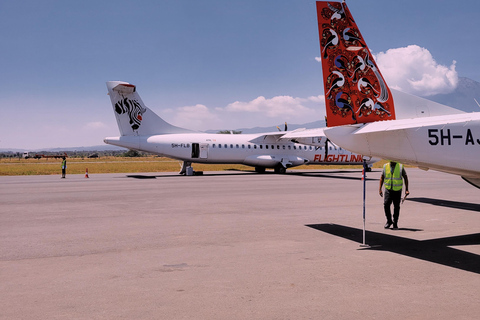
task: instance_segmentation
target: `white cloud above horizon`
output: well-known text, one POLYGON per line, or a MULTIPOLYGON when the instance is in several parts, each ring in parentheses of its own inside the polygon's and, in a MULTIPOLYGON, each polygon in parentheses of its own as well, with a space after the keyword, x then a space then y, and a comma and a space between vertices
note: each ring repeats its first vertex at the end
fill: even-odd
POLYGON ((270 98, 260 96, 250 101, 236 101, 224 107, 219 107, 211 109, 204 105, 198 104, 194 106, 186 106, 168 110, 172 124, 183 127, 196 130, 227 129, 237 129, 241 127, 271 126, 280 124, 286 121, 299 124, 323 119, 325 113, 324 108, 324 97, 321 95, 304 98, 285 96, 277 96, 270 98))
POLYGON ((374 55, 378 66, 385 79, 391 88, 399 90, 408 93, 425 97, 437 94, 447 94, 453 92, 458 84, 458 72, 455 70, 456 60, 449 66, 438 64, 431 54, 428 50, 417 45, 410 45, 405 47, 390 49, 385 52, 381 52, 374 55))
POLYGON ((90 129, 96 129, 103 128, 107 127, 105 123, 98 121, 96 122, 90 122, 86 124, 85 123, 85 128, 90 129))
POLYGON ((187 106, 179 107, 175 109, 169 109, 168 112, 172 114, 172 124, 190 129, 197 130, 206 130, 205 127, 206 124, 210 125, 214 125, 222 122, 218 114, 215 113, 215 111, 210 109, 206 106, 202 104, 197 104, 193 106, 187 106))

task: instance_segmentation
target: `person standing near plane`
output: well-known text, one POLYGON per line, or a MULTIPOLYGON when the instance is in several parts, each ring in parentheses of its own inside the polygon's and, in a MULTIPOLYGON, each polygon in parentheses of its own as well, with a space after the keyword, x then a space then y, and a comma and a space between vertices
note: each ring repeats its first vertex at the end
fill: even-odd
POLYGON ((65 156, 61 159, 63 159, 61 167, 62 169, 62 177, 60 178, 65 178, 66 174, 66 170, 67 166, 66 162, 66 158, 65 156))
POLYGON ((398 222, 400 211, 400 207, 403 185, 403 180, 405 180, 405 197, 409 195, 408 186, 409 184, 407 175, 403 165, 394 161, 389 161, 384 165, 382 175, 380 179, 379 190, 380 197, 383 197, 382 186, 385 185, 384 209, 387 222, 384 229, 388 229, 393 223, 393 229, 398 229, 398 222), (392 202, 394 206, 393 220, 392 221, 391 208, 392 202))

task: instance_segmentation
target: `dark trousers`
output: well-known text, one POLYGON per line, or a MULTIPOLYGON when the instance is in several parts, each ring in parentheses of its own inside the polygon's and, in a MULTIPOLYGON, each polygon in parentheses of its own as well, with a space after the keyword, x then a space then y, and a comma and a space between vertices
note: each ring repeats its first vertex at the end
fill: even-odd
POLYGON ((62 178, 65 178, 66 173, 66 169, 62 168, 62 178))
POLYGON ((387 222, 392 223, 392 222, 396 224, 398 222, 400 211, 400 204, 401 200, 402 190, 396 191, 385 189, 384 204, 384 209, 387 222), (393 222, 392 220, 391 209, 391 205, 393 203, 394 207, 393 222))

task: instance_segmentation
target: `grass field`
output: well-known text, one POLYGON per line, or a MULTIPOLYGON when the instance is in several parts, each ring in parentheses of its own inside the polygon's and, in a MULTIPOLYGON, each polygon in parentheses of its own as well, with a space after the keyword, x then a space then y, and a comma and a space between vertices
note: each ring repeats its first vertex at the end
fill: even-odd
MULTIPOLYGON (((108 173, 127 173, 150 172, 179 172, 181 167, 181 162, 167 158, 151 156, 134 158, 110 157, 104 157, 96 159, 67 158, 67 174, 84 174, 88 168, 89 174, 108 173)), ((50 175, 61 174, 61 159, 24 159, 12 158, 12 159, 0 159, 0 176, 25 175, 50 175)), ((237 170, 254 171, 253 167, 241 165, 192 164, 195 171, 214 171, 237 170)), ((324 166, 315 165, 311 166, 300 166, 288 170, 307 170, 361 168, 361 166, 324 166)), ((382 168, 384 161, 374 164, 373 168, 382 168)))

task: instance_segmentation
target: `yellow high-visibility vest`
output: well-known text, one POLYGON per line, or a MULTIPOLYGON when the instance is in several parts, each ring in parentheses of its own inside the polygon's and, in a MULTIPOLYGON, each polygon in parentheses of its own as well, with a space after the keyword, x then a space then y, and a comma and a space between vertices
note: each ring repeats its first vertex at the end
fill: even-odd
POLYGON ((389 162, 384 165, 384 182, 385 188, 389 190, 398 191, 402 189, 403 185, 403 180, 402 175, 403 169, 403 165, 398 163, 396 164, 392 175, 391 169, 390 162, 389 162))

